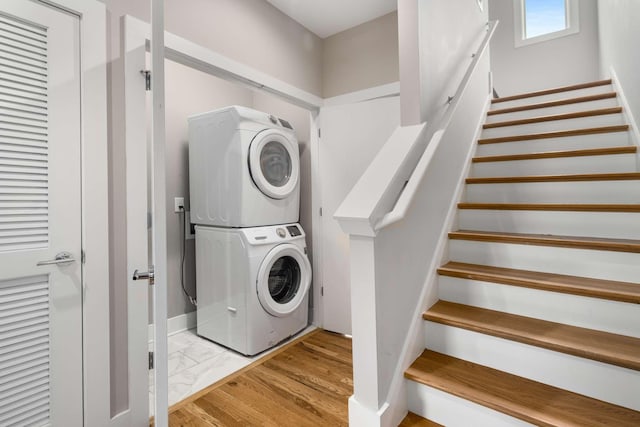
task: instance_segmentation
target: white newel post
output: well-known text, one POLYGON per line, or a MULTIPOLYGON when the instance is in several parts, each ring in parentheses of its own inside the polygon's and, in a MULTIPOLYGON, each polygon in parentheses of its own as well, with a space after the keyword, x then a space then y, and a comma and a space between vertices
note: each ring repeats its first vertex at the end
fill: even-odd
POLYGON ((381 414, 386 409, 385 398, 379 393, 377 314, 375 266, 375 236, 350 235, 351 272, 350 276, 351 282, 353 370, 354 393, 349 400, 349 426, 361 426, 365 427, 380 426, 381 414))
POLYGON ((384 414, 387 408, 386 397, 381 393, 380 378, 378 319, 379 303, 377 296, 375 262, 375 241, 376 233, 369 219, 355 216, 340 215, 339 210, 334 217, 339 223, 344 232, 350 235, 350 268, 352 327, 353 375, 354 393, 349 400, 349 425, 353 427, 382 427, 384 423, 384 414))

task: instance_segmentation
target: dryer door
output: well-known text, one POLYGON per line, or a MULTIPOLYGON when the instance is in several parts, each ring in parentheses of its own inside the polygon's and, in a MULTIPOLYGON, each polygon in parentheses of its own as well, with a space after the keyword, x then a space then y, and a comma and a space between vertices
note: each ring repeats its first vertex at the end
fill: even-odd
POLYGON ((270 129, 259 132, 252 141, 249 152, 249 165, 252 178, 259 189, 267 196, 276 199, 283 199, 289 196, 297 187, 299 176, 299 154, 297 141, 291 139, 276 129, 270 129))
POLYGON ((299 247, 292 244, 285 243, 275 247, 265 257, 259 269, 257 280, 257 294, 262 307, 273 316, 282 317, 287 316, 301 306, 309 289, 311 280, 311 267, 307 257, 299 247))

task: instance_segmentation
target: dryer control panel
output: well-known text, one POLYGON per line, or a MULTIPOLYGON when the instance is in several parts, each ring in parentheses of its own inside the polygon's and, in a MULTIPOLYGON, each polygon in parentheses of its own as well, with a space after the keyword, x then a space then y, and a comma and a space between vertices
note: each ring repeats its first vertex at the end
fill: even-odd
POLYGON ((242 233, 249 244, 256 245, 279 243, 305 238, 305 232, 299 224, 285 224, 283 225, 247 228, 241 229, 242 233))

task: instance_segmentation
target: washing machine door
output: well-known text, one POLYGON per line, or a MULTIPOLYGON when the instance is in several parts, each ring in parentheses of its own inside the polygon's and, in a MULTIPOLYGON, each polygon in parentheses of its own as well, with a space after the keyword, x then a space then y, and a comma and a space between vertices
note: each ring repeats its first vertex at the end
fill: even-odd
POLYGON ((270 129, 259 132, 252 140, 249 151, 249 164, 251 175, 257 187, 267 196, 276 199, 283 199, 289 196, 297 187, 299 176, 299 154, 297 141, 291 139, 277 129, 270 129))
POLYGON ((311 280, 311 267, 307 257, 299 247, 288 243, 275 246, 265 257, 259 269, 257 280, 257 295, 262 306, 269 314, 279 317, 287 316, 301 306, 309 289, 311 280))

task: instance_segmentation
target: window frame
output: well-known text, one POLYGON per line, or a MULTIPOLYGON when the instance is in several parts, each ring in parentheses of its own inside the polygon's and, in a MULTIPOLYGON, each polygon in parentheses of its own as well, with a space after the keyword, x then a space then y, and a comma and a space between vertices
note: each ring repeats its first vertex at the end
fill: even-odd
POLYGON ((539 43, 579 33, 580 29, 579 22, 579 0, 565 0, 565 5, 567 25, 565 29, 533 37, 526 38, 526 0, 518 0, 514 2, 514 24, 515 46, 516 48, 539 43))

